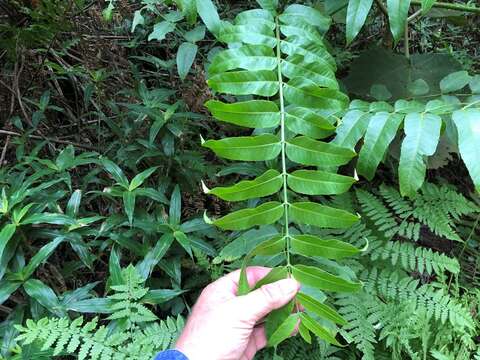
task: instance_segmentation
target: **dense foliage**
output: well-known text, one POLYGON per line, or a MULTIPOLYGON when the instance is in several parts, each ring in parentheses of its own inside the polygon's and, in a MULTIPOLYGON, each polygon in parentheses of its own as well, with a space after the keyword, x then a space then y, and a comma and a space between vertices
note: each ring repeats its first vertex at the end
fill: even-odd
POLYGON ((324 0, 314 1, 108 0, 104 2, 80 0, 10 0, 0 3, 0 121, 0 359, 151 359, 156 352, 172 347, 199 292, 209 282, 234 269, 242 268, 239 297, 251 291, 245 278, 245 266, 262 265, 274 268, 260 285, 290 276, 303 283, 301 291, 291 303, 266 318, 269 347, 258 354, 257 359, 480 359, 478 270, 480 239, 480 94, 478 17, 480 9, 468 2, 424 0, 324 0), (299 336, 289 337, 299 320, 299 336))

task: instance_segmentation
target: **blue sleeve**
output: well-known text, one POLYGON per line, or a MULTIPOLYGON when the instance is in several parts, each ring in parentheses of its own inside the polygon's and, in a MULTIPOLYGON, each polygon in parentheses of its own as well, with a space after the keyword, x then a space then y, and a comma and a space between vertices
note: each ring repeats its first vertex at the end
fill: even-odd
POLYGON ((157 355, 154 360, 188 360, 188 358, 180 352, 176 350, 169 350, 162 352, 157 355))

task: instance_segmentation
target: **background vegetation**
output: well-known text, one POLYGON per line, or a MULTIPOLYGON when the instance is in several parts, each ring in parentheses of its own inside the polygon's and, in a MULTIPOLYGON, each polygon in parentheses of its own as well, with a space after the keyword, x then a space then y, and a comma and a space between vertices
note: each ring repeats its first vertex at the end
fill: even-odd
POLYGON ((290 331, 275 331, 291 313, 290 308, 271 320, 271 347, 259 354, 258 359, 480 359, 478 267, 480 204, 480 57, 479 8, 471 2, 375 0, 269 1, 53 0, 9 0, 0 2, 0 277, 1 359, 99 358, 106 359, 149 359, 156 352, 171 346, 202 286, 247 263, 278 267, 277 275, 315 273, 316 279, 304 275, 304 306, 307 311, 299 336, 283 341, 290 331), (255 110, 270 113, 267 126, 253 125, 243 104, 235 121, 221 115, 221 105, 264 99, 255 110), (259 154, 248 136, 270 140, 282 132, 288 140, 280 143, 285 160, 259 154), (278 60, 291 66, 279 69, 287 79, 284 109, 276 78, 261 85, 251 83, 278 66, 278 60), (323 284, 313 266, 334 274, 337 286, 362 288, 353 293, 333 292, 323 284), (256 41, 268 47, 272 22, 282 38, 294 45, 272 55, 256 41), (287 240, 286 251, 271 252, 258 244, 279 245, 279 235, 288 232, 304 241, 287 240), (265 218, 263 197, 285 206, 280 217, 265 218), (328 256, 300 233, 330 240, 328 256), (325 226, 326 207, 344 219, 342 226, 325 226), (287 10, 279 16, 241 12, 261 8, 287 10), (284 189, 266 184, 278 175, 290 181, 284 189), (224 188, 253 178, 256 190, 247 190, 253 184, 224 188), (250 60, 251 52, 262 50, 263 62, 250 60), (245 207, 255 215, 253 222, 241 218, 245 207), (292 225, 280 218, 288 212, 293 218, 292 225), (271 113, 288 114, 287 121, 281 120, 271 113), (317 102, 308 99, 320 87, 317 102), (307 209, 318 213, 305 221, 307 209), (303 205, 292 211, 289 200, 303 205), (230 214, 244 225, 232 225, 230 214), (242 43, 251 50, 237 50, 242 43), (299 90, 306 96, 292 96, 299 90))

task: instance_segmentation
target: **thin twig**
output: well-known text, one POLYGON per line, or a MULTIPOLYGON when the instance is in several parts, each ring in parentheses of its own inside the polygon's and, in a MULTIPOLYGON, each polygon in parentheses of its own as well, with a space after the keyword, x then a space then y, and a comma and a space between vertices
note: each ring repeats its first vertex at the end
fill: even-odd
MULTIPOLYGON (((90 150, 97 151, 95 147, 87 145, 77 143, 65 140, 50 138, 41 136, 33 135, 28 135, 29 138, 48 141, 51 142, 70 145, 90 150)), ((0 134, 15 136, 22 136, 24 135, 16 132, 4 130, 0 130, 0 134)))
MULTIPOLYGON (((433 7, 460 11, 464 12, 468 12, 478 14, 480 14, 480 8, 478 7, 474 7, 467 5, 457 4, 453 3, 435 2, 433 5, 433 7)), ((422 1, 414 0, 412 0, 410 4, 415 5, 421 6, 422 5, 422 1)))
POLYGON ((11 135, 7 136, 2 152, 0 158, 0 168, 1 168, 4 162, 6 154, 7 149, 9 145, 10 140, 10 136, 11 135))
POLYGON ((408 20, 405 24, 404 44, 405 50, 405 56, 408 60, 410 57, 410 48, 409 29, 409 25, 408 20))
POLYGON ((423 11, 421 9, 417 11, 407 18, 407 22, 411 22, 412 21, 421 15, 423 11))

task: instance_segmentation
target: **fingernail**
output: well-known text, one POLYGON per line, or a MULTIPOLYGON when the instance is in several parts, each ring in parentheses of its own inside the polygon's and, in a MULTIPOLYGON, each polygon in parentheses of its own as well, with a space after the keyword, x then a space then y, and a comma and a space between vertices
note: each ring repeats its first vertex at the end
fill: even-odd
POLYGON ((297 293, 300 287, 300 285, 296 280, 292 279, 285 279, 280 281, 281 283, 281 287, 284 293, 290 295, 297 293))

